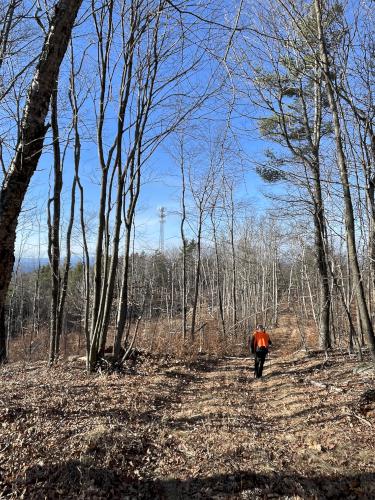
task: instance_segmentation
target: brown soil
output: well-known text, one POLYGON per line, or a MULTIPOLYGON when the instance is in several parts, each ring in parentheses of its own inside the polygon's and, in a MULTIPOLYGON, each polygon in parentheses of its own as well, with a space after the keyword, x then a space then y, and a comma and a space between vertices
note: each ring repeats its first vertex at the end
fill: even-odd
POLYGON ((298 352, 297 332, 291 323, 288 327, 272 332, 276 346, 265 367, 265 378, 260 381, 253 379, 252 360, 246 358, 218 359, 203 357, 194 363, 187 364, 176 360, 145 357, 135 370, 123 375, 102 375, 86 377, 82 363, 76 360, 49 371, 42 362, 27 364, 13 363, 1 368, 0 498, 103 498, 136 499, 142 498, 191 499, 316 498, 375 498, 375 463, 374 452, 375 400, 374 373, 371 369, 353 373, 359 362, 342 352, 334 352, 327 358, 316 351, 298 352))

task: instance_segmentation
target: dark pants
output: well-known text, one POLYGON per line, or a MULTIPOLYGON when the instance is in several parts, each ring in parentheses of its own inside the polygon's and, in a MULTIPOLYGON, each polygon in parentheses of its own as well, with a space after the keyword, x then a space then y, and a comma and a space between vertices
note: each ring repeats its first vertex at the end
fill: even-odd
POLYGON ((268 353, 268 349, 264 347, 260 347, 262 348, 257 349, 255 353, 255 370, 254 368, 256 378, 261 378, 262 376, 263 368, 266 357, 268 353))

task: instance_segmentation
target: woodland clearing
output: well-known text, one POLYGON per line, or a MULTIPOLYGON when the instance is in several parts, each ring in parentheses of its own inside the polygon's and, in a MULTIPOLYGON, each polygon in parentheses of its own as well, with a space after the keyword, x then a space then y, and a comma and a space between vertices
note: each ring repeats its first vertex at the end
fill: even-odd
POLYGON ((296 351, 297 333, 291 339, 280 327, 273 335, 275 348, 265 367, 264 380, 253 379, 252 360, 248 358, 217 358, 205 356, 189 363, 171 358, 143 355, 139 364, 125 374, 86 376, 82 362, 75 359, 49 370, 43 362, 8 364, 1 368, 0 494, 2 498, 167 498, 224 499, 279 498, 375 498, 375 461, 374 454, 375 396, 373 371, 343 351, 334 351, 327 356, 317 351, 296 351))
POLYGON ((374 426, 375 422, 375 70, 375 10, 370 0, 275 0, 192 2, 185 0, 0 0, 0 497, 8 499, 130 499, 375 498, 374 426), (254 380, 253 361, 246 350, 246 335, 260 323, 268 328, 274 345, 262 380, 254 380))

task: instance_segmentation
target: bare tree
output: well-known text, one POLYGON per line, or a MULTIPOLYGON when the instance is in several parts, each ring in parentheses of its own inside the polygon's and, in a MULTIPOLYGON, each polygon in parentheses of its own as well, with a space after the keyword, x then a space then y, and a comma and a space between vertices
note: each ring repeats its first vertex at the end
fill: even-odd
POLYGON ((324 76, 329 103, 332 115, 333 125, 336 143, 336 150, 338 165, 340 172, 345 208, 345 222, 347 233, 348 251, 350 266, 362 327, 370 348, 371 354, 375 362, 375 339, 370 317, 365 297, 364 289, 358 262, 355 234, 355 225, 351 193, 349 183, 347 163, 344 151, 342 136, 342 130, 338 107, 338 97, 335 91, 335 87, 332 81, 332 67, 330 61, 331 54, 329 55, 327 44, 327 36, 325 32, 322 17, 323 8, 320 0, 314 0, 314 4, 319 38, 320 60, 324 76))
POLYGON ((61 0, 56 3, 54 13, 35 72, 33 80, 30 86, 24 110, 17 147, 9 169, 6 174, 0 193, 0 240, 2 244, 0 250, 0 317, 0 361, 6 360, 4 309, 14 261, 14 248, 18 216, 31 178, 35 170, 42 151, 44 138, 48 127, 45 124, 51 97, 58 74, 60 65, 66 52, 74 22, 82 1, 61 0))

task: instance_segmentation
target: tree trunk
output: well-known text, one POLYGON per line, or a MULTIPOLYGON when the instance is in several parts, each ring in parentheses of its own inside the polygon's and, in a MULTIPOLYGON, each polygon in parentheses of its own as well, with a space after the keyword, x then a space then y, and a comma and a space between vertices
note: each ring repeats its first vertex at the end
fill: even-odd
POLYGON ((234 237, 234 211, 233 188, 232 184, 229 189, 230 189, 230 242, 231 247, 232 281, 232 290, 233 318, 233 326, 234 332, 236 332, 237 318, 237 280, 236 257, 234 237))
MULTIPOLYGON (((0 35, 0 70, 2 66, 5 59, 8 46, 10 33, 11 31, 14 13, 15 9, 17 5, 17 0, 11 0, 7 8, 7 10, 3 19, 3 26, 0 35)), ((18 0, 18 4, 20 3, 18 0)))
POLYGON ((131 184, 129 187, 130 193, 130 200, 125 219, 125 226, 126 230, 125 241, 124 264, 123 274, 121 288, 114 342, 113 353, 115 359, 120 359, 121 347, 125 327, 128 316, 129 273, 130 269, 130 254, 131 234, 135 213, 136 206, 140 192, 141 183, 141 159, 140 152, 138 149, 138 155, 135 173, 133 164, 130 175, 132 179, 131 184))
POLYGON ((180 224, 180 232, 182 243, 182 289, 181 293, 182 305, 182 331, 183 341, 186 341, 187 333, 187 240, 185 234, 186 210, 186 199, 185 201, 186 193, 185 170, 183 143, 181 142, 180 146, 181 152, 181 161, 180 165, 181 175, 182 188, 181 193, 181 206, 182 212, 180 224))
POLYGON ((54 167, 54 176, 53 197, 49 200, 48 207, 48 251, 51 273, 51 306, 50 329, 50 342, 49 363, 53 364, 56 360, 58 356, 59 346, 59 337, 61 332, 58 331, 58 308, 60 293, 60 224, 61 202, 61 193, 63 184, 60 148, 60 142, 58 122, 58 109, 57 105, 58 87, 57 82, 53 91, 51 101, 51 121, 53 140, 54 167), (51 219, 50 208, 51 204, 53 208, 53 215, 51 219))
MULTIPOLYGON (((24 197, 28 188, 30 180, 36 168, 42 152, 44 140, 47 129, 45 122, 53 89, 55 85, 61 63, 64 57, 71 35, 72 28, 82 0, 59 0, 56 5, 54 14, 42 50, 32 83, 29 89, 20 129, 20 133, 15 155, 3 183, 0 194, 0 312, 0 345, 4 344, 5 326, 4 306, 11 278, 14 261, 14 253, 17 223, 24 197)), ((6 350, 2 349, 0 353, 0 362, 6 358, 6 350)))
POLYGON ((327 93, 332 116, 336 145, 336 151, 343 193, 345 212, 345 222, 347 234, 348 250, 348 255, 355 293, 363 330, 367 340, 373 360, 375 361, 375 338, 365 298, 365 294, 358 261, 355 236, 355 226, 353 208, 349 182, 348 172, 342 139, 338 108, 330 71, 330 65, 323 30, 321 6, 321 0, 314 0, 318 28, 321 62, 325 80, 327 93))
POLYGON ((5 306, 3 306, 0 310, 0 364, 6 362, 7 356, 7 335, 5 319, 5 306))
POLYGON ((329 274, 326 257, 326 242, 325 238, 326 232, 323 203, 319 170, 319 166, 312 169, 314 181, 314 203, 315 207, 314 216, 315 240, 316 262, 319 276, 320 298, 319 342, 320 347, 325 350, 331 348, 330 321, 330 307, 331 299, 329 285, 329 274))
POLYGON ((201 273, 201 243, 202 225, 203 223, 202 218, 203 216, 201 204, 199 208, 200 209, 199 214, 199 222, 197 238, 197 258, 195 272, 194 299, 193 300, 192 315, 191 331, 190 332, 192 342, 195 340, 195 327, 197 312, 198 301, 199 293, 199 289, 201 273))
POLYGON ((217 291, 219 312, 221 325, 222 334, 222 338, 225 339, 226 334, 226 330, 224 314, 223 302, 222 293, 221 272, 221 268, 220 264, 218 244, 217 237, 216 224, 214 218, 214 207, 211 213, 211 222, 213 230, 214 246, 215 251, 216 273, 217 274, 216 281, 216 285, 217 291))

